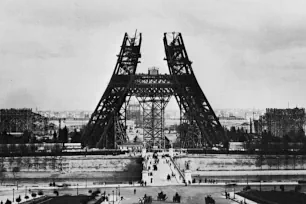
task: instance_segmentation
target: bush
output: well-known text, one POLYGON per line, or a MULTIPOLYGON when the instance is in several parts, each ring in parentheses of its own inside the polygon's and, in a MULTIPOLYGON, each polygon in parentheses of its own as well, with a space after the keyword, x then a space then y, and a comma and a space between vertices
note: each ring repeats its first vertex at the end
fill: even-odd
POLYGON ((33 192, 31 195, 34 199, 37 195, 37 194, 33 192))
POLYGON ((92 190, 87 191, 90 193, 92 193, 92 190))
POLYGON ((246 191, 251 189, 252 188, 248 185, 244 187, 243 190, 246 191))
POLYGON ((21 202, 21 200, 20 195, 17 199, 16 197, 16 202, 19 202, 17 203, 21 202))
POLYGON ((20 171, 20 167, 13 167, 12 172, 14 172, 15 173, 20 171))
POLYGON ((44 194, 43 191, 39 191, 38 194, 39 196, 40 194, 40 196, 44 194))
POLYGON ((26 194, 25 199, 29 199, 29 195, 28 197, 26 194))
POLYGON ((55 189, 53 193, 57 195, 55 196, 59 196, 59 192, 56 190, 55 189))
POLYGON ((300 192, 301 191, 301 187, 302 186, 298 185, 296 186, 295 187, 295 192, 300 192))
POLYGON ((12 204, 12 203, 8 198, 5 203, 6 204, 12 204))

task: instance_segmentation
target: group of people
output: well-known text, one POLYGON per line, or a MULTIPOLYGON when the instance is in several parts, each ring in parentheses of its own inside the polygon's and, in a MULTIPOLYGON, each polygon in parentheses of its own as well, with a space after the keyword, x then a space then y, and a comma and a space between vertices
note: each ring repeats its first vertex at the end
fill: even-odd
POLYGON ((173 171, 171 177, 170 174, 167 175, 167 180, 170 181, 172 176, 173 177, 175 177, 175 175, 173 171))
MULTIPOLYGON (((213 179, 209 179, 205 178, 204 181, 204 183, 209 183, 216 184, 217 182, 217 180, 213 179)), ((192 181, 192 183, 196 183, 196 179, 194 178, 192 181)), ((202 179, 199 179, 199 183, 202 183, 202 179)))

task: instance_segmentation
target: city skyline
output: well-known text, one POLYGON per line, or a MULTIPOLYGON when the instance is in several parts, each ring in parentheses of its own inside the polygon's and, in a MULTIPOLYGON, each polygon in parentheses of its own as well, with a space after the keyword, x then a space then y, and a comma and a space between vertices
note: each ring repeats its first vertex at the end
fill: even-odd
POLYGON ((25 107, 63 111, 69 109, 94 110, 105 89, 113 71, 124 33, 134 35, 136 28, 143 36, 141 64, 137 68, 137 73, 146 73, 148 68, 154 66, 159 67, 161 73, 168 73, 162 41, 163 33, 175 31, 182 33, 188 54, 198 81, 213 109, 221 109, 226 107, 239 108, 281 108, 294 107, 306 107, 306 101, 301 88, 306 86, 306 81, 302 79, 306 73, 305 46, 306 39, 305 35, 306 3, 302 1, 271 1, 267 2, 238 0, 232 1, 195 1, 191 3, 184 1, 175 4, 170 1, 133 2, 135 3, 116 1, 109 2, 89 1, 84 2, 76 0, 51 2, 34 0, 29 2, 0 1, 0 87, 0 108, 21 108, 25 107))

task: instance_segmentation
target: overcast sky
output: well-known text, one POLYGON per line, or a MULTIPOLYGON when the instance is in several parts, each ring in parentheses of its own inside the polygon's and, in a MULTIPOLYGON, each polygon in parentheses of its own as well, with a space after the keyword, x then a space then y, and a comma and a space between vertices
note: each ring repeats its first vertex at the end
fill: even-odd
POLYGON ((0 0, 0 108, 31 107, 46 110, 93 110, 101 97, 109 81, 115 65, 124 33, 127 32, 132 35, 137 28, 143 34, 143 40, 141 50, 143 56, 136 72, 147 72, 147 67, 156 66, 163 72, 167 72, 162 38, 164 32, 178 31, 182 33, 187 51, 197 78, 213 108, 262 108, 271 107, 286 108, 289 101, 290 107, 306 106, 306 95, 304 90, 306 83, 306 1, 278 0, 239 0, 157 1, 114 1, 88 0, 84 1, 72 0, 30 0, 24 1, 0 0))

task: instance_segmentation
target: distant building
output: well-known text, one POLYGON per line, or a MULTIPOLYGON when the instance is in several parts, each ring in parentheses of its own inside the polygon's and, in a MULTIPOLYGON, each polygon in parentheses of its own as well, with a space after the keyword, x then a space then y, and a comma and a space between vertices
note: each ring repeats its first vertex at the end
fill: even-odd
POLYGON ((39 114, 32 112, 32 109, 28 109, 24 108, 25 109, 1 109, 0 112, 0 132, 6 131, 7 132, 23 132, 27 130, 28 131, 32 132, 36 131, 40 131, 44 132, 47 122, 47 118, 44 117, 39 114))
POLYGON ((128 105, 126 117, 127 120, 131 120, 135 121, 135 124, 137 127, 142 125, 142 121, 141 106, 139 103, 132 103, 128 105))
POLYGON ((266 109, 266 113, 262 116, 260 116, 259 120, 254 124, 255 126, 255 131, 258 131, 259 134, 263 133, 264 131, 271 132, 272 135, 278 137, 282 137, 287 134, 292 133, 297 133, 302 130, 306 131, 305 130, 304 126, 305 122, 305 109, 303 108, 285 109, 274 109, 268 108, 270 109, 266 109))
POLYGON ((126 142, 128 143, 123 143, 125 144, 118 145, 118 148, 122 150, 141 150, 143 147, 143 143, 141 142, 126 142))

